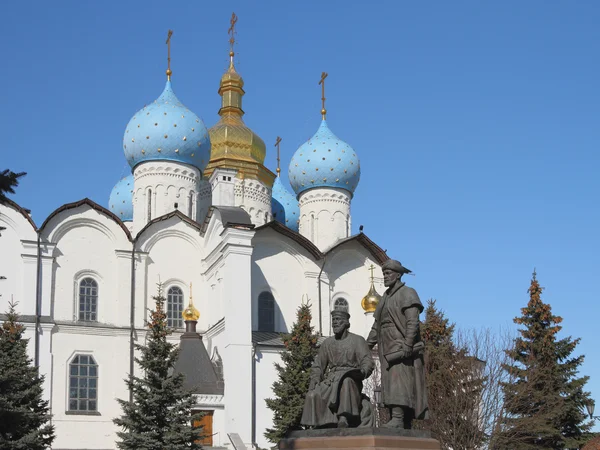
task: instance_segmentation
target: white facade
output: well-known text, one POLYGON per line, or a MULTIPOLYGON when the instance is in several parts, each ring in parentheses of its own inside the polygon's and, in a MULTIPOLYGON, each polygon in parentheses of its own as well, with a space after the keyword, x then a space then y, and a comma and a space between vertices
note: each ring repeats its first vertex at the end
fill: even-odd
MULTIPOLYGON (((330 335, 329 314, 336 301, 347 302, 354 332, 366 333, 372 319, 364 314, 359 303, 369 288, 369 265, 381 264, 383 252, 376 246, 366 245, 361 235, 338 243, 325 256, 308 239, 275 222, 256 228, 249 222, 259 219, 247 215, 247 226, 230 225, 225 211, 213 206, 203 224, 191 219, 179 208, 152 220, 135 237, 118 218, 104 208, 87 199, 58 208, 37 231, 25 211, 15 204, 0 207, 0 226, 6 227, 0 238, 0 273, 7 278, 0 282, 1 300, 14 298, 30 338, 29 351, 32 357, 37 353, 41 371, 46 377, 44 393, 50 401, 56 432, 55 449, 115 449, 116 429, 111 420, 122 413, 116 398, 127 399, 129 394, 124 381, 131 369, 130 346, 145 340, 145 322, 160 280, 166 293, 171 287, 180 288, 187 304, 190 282, 194 288, 194 302, 201 314, 198 327, 210 356, 223 358, 224 396, 198 395, 198 409, 213 411, 213 446, 231 447, 226 433, 238 433, 247 446, 269 447, 263 433, 271 424, 272 415, 263 400, 272 395, 271 386, 277 375, 272 364, 279 360, 280 346, 263 347, 253 339, 253 333, 262 329, 259 296, 271 293, 274 304, 271 332, 290 331, 301 301, 310 301, 313 313, 313 325, 325 335, 330 335), (74 411, 70 409, 69 372, 77 356, 91 357, 97 366, 97 403, 92 411, 74 411), (85 280, 93 280, 96 287, 95 317, 81 317, 81 289, 85 280), (39 323, 39 336, 36 353, 35 321, 39 323), (38 309, 36 298, 38 269, 40 273, 38 309)), ((191 171, 177 180, 192 190, 191 171)), ((170 204, 169 191, 166 187, 161 195, 167 198, 160 207, 170 204)), ((143 195, 145 187, 136 179, 136 191, 143 195)), ((381 279, 376 279, 376 287, 382 292, 381 279)), ((178 341, 180 329, 171 338, 178 341)))
POLYGON ((151 220, 173 211, 178 210, 194 220, 202 220, 198 216, 200 212, 198 195, 200 188, 201 173, 196 167, 172 161, 149 161, 138 164, 134 169, 133 220, 133 231, 138 232, 151 220))
POLYGON ((339 240, 350 236, 351 224, 350 208, 351 204, 351 193, 344 189, 328 187, 319 187, 302 192, 299 196, 300 215, 299 232, 312 241, 322 250, 328 249, 339 240))

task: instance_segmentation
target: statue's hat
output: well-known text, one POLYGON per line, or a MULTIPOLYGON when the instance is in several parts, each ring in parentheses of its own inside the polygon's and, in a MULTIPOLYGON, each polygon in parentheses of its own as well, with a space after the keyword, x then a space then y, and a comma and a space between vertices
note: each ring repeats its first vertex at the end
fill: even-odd
POLYGON ((382 264, 382 270, 384 270, 388 269, 401 274, 408 274, 412 272, 412 271, 403 266, 399 261, 391 259, 388 259, 387 261, 382 264))

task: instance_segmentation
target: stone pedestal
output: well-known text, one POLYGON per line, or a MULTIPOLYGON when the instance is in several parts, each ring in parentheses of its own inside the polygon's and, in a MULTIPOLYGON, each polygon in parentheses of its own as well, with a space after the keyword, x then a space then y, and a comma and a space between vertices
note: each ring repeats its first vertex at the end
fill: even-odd
POLYGON ((281 440, 278 445, 279 450, 333 450, 337 449, 352 450, 378 450, 391 449, 418 450, 440 450, 440 443, 431 437, 430 433, 426 431, 378 428, 354 428, 334 429, 324 429, 296 431, 291 432, 286 438, 281 440))

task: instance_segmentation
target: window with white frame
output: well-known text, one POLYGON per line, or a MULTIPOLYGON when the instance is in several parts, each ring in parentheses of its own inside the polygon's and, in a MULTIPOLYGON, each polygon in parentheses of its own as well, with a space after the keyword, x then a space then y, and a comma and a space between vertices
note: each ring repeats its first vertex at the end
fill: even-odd
POLYGON ((348 301, 344 298, 340 297, 335 300, 333 309, 336 310, 347 312, 349 312, 349 306, 348 301))
POLYGON ((78 354, 72 360, 69 365, 69 388, 68 411, 78 412, 96 412, 98 407, 97 403, 98 395, 98 366, 93 357, 89 355, 84 355, 78 354))
POLYGON ((98 283, 92 278, 86 277, 79 282, 79 313, 78 318, 82 321, 97 321, 98 290, 98 283))
POLYGON ((183 320, 182 313, 184 309, 184 297, 182 289, 176 286, 173 286, 168 289, 167 298, 167 326, 174 328, 183 328, 183 320))
POLYGON ((270 292, 266 292, 266 291, 259 294, 258 301, 258 331, 275 331, 275 301, 273 296, 270 292))

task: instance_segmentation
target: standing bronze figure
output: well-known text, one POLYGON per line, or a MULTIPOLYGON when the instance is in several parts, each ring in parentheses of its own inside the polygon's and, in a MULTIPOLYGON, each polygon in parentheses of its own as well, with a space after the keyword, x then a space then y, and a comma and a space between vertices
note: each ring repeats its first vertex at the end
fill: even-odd
POLYGON ((377 343, 381 367, 382 401, 391 413, 391 420, 383 427, 411 429, 413 418, 425 419, 428 410, 423 357, 424 345, 420 335, 419 315, 423 310, 423 306, 415 290, 407 286, 401 280, 402 275, 411 272, 396 260, 388 260, 382 265, 384 284, 387 288, 374 313, 375 322, 367 339, 368 346, 372 349, 377 343))

